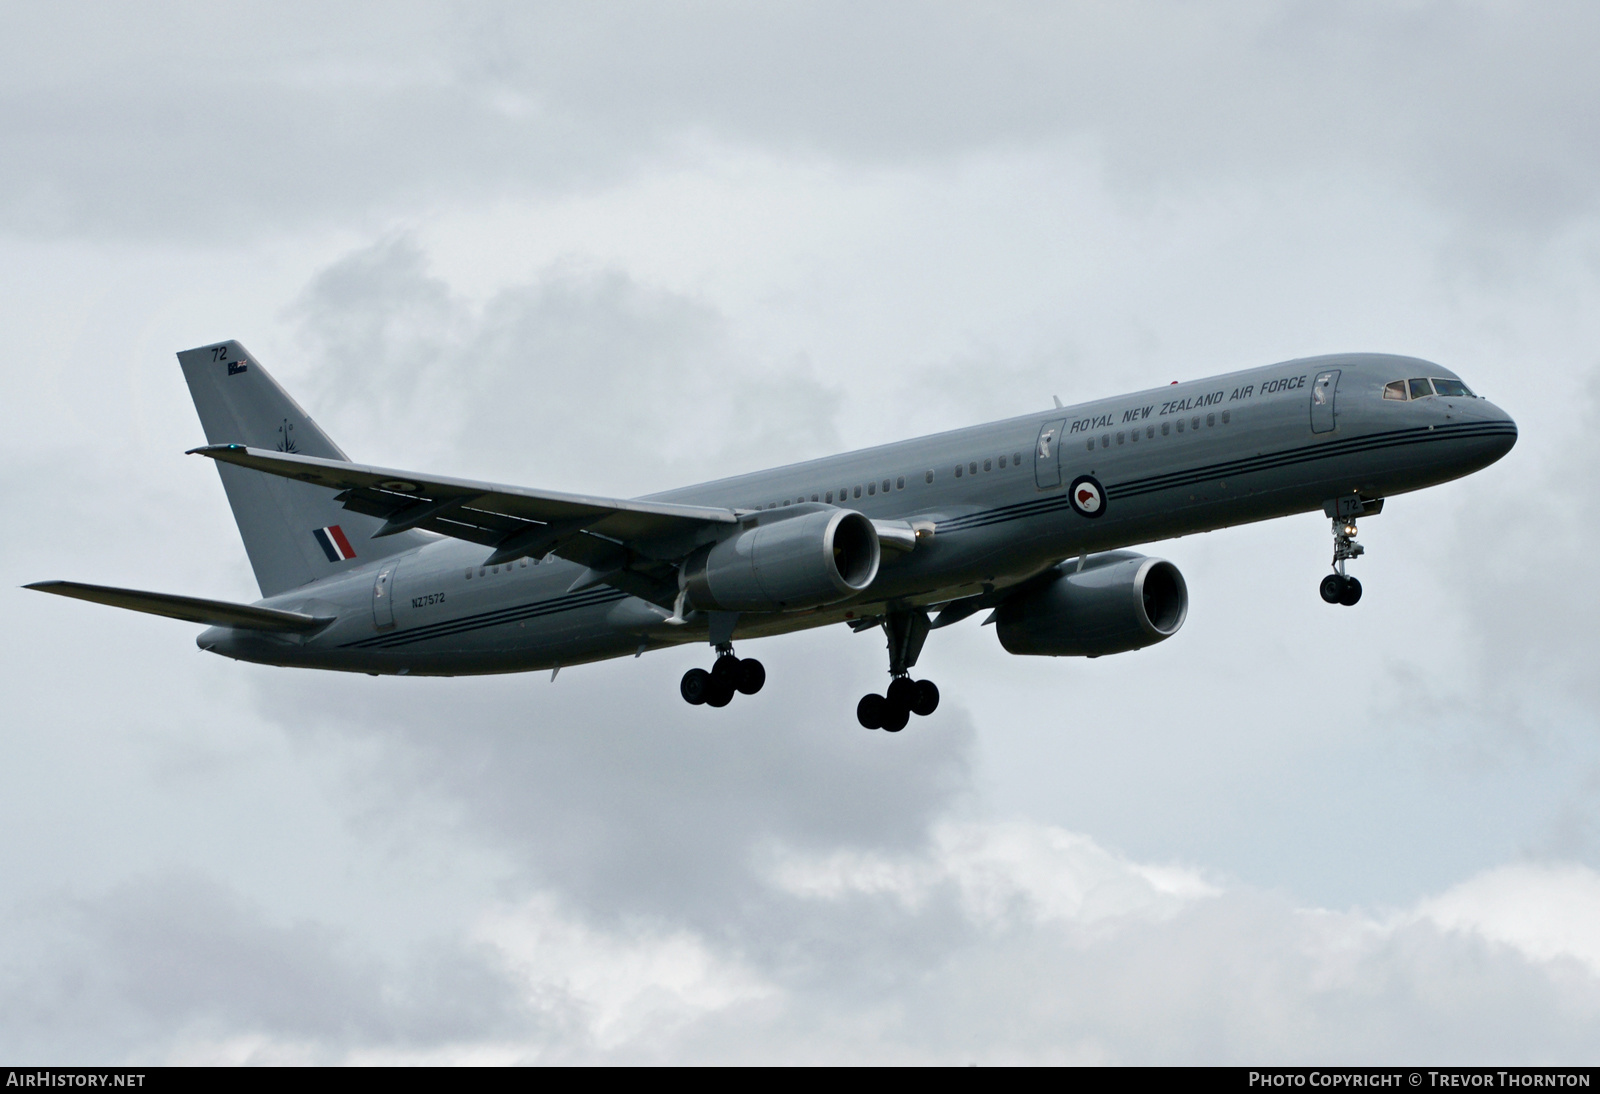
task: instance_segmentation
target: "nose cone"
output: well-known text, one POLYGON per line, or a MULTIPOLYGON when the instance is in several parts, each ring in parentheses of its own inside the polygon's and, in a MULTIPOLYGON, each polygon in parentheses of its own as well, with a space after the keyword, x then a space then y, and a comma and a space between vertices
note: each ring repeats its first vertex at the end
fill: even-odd
POLYGON ((1481 416, 1483 439, 1492 454, 1487 462, 1494 462, 1508 453, 1516 443, 1518 436, 1518 430, 1516 424, 1509 414, 1488 400, 1481 400, 1478 409, 1481 416))
POLYGON ((1515 445, 1518 434, 1516 423, 1505 411, 1486 400, 1474 399, 1464 405, 1458 402, 1451 405, 1452 416, 1457 420, 1439 426, 1446 432, 1462 473, 1469 473, 1487 466, 1504 457, 1515 445))

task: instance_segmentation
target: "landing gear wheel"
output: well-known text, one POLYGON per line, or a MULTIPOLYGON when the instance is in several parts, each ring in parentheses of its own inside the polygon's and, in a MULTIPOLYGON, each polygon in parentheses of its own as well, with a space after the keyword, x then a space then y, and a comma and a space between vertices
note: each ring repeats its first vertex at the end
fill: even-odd
POLYGON ((908 707, 886 699, 883 714, 882 727, 886 732, 897 733, 904 729, 910 718, 910 711, 908 707))
POLYGON ((738 691, 747 695, 753 695, 759 692, 765 683, 766 675, 764 667, 760 661, 752 658, 739 661, 737 679, 735 685, 738 691))
POLYGON ((712 687, 711 673, 699 668, 695 668, 685 672, 680 685, 680 692, 685 701, 692 705, 701 705, 707 702, 708 694, 712 687))
POLYGON ((878 729, 883 727, 886 702, 883 696, 875 694, 867 694, 858 702, 857 711, 857 717, 860 724, 867 729, 878 729))
POLYGON ((915 693, 911 700, 909 705, 911 712, 919 716, 929 716, 937 709, 940 698, 939 688, 930 680, 922 680, 915 683, 915 693))
POLYGON ((893 678, 886 691, 886 700, 892 706, 911 710, 916 691, 916 684, 908 678, 904 676, 893 678))
POLYGON ((734 693, 734 689, 732 685, 724 680, 719 680, 713 675, 710 679, 705 698, 706 705, 719 708, 728 705, 732 700, 734 693))
POLYGON ((730 691, 734 688, 740 677, 740 660, 730 654, 717 657, 710 674, 718 683, 727 685, 730 691))
MULTIPOLYGON (((1335 573, 1324 577, 1319 586, 1319 591, 1323 600, 1331 605, 1341 603, 1347 579, 1342 575, 1335 573)), ((1359 585, 1357 595, 1359 599, 1359 585)))
POLYGON ((1346 576, 1339 598, 1339 603, 1345 606, 1354 606, 1361 598, 1363 589, 1359 580, 1351 576, 1346 576))

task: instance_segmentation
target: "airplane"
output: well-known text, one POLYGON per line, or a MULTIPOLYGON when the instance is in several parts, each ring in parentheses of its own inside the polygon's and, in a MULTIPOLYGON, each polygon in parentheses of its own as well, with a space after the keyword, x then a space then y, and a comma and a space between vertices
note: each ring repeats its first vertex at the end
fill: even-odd
POLYGON ((984 610, 1009 654, 1095 657, 1143 648, 1175 635, 1188 615, 1188 587, 1174 564, 1130 551, 1137 544, 1318 510, 1332 520, 1333 561, 1318 590, 1328 604, 1356 605, 1363 588, 1346 564, 1362 555, 1357 519, 1379 513, 1388 498, 1464 476, 1505 456, 1518 438, 1514 420, 1444 367, 1413 357, 1362 352, 1306 358, 1040 412, 631 499, 579 495, 355 464, 237 340, 178 353, 207 441, 192 453, 215 461, 262 595, 253 605, 55 580, 27 585, 32 589, 208 625, 199 648, 242 661, 373 674, 444 676, 550 670, 690 643, 710 643, 716 659, 683 675, 679 692, 688 703, 716 707, 761 690, 767 675, 760 661, 735 655, 733 642, 834 624, 885 632, 891 682, 856 705, 861 726, 895 732, 940 705, 937 685, 910 676, 929 634, 984 610))

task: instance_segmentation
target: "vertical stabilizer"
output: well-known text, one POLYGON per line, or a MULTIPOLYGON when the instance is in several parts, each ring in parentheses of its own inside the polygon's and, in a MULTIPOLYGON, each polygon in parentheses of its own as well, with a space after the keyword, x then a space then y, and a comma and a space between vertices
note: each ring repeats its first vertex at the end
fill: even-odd
MULTIPOLYGON (((219 462, 217 467, 263 597, 269 597, 373 559, 400 553, 428 541, 421 533, 407 532, 373 540, 382 521, 345 510, 330 490, 219 462)), ((209 444, 236 444, 344 461, 349 458, 236 340, 184 351, 177 354, 209 444)))

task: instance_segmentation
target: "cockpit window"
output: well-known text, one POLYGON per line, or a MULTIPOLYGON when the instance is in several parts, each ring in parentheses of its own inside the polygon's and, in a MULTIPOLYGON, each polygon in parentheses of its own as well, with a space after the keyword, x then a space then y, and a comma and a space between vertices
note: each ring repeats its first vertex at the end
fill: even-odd
POLYGON ((1386 384, 1383 391, 1383 398, 1390 400, 1399 400, 1403 401, 1407 399, 1407 384, 1403 379, 1386 384))
POLYGON ((1434 393, 1427 378, 1413 378, 1408 381, 1411 399, 1417 399, 1430 396, 1434 393))
POLYGON ((1473 397, 1473 393, 1459 379, 1441 378, 1433 378, 1432 382, 1435 390, 1439 396, 1473 397))

